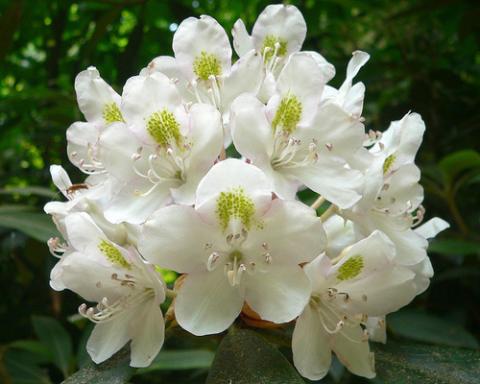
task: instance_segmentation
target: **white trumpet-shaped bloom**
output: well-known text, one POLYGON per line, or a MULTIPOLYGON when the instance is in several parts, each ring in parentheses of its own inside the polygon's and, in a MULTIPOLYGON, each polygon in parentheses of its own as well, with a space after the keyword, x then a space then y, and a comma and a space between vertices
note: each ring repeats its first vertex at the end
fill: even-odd
POLYGON ((332 351, 347 369, 357 375, 372 378, 375 374, 373 353, 370 352, 368 341, 369 337, 366 327, 369 316, 378 317, 397 310, 411 301, 416 293, 413 271, 395 264, 395 246, 383 233, 376 231, 366 238, 344 249, 337 259, 332 261, 324 254, 303 267, 312 284, 312 295, 308 304, 297 320, 292 339, 293 360, 296 367, 303 376, 313 380, 319 380, 327 374, 331 363, 331 355, 332 351))
POLYGON ((165 285, 153 266, 145 262, 132 246, 122 247, 112 242, 87 214, 78 212, 68 215, 65 219, 65 226, 69 246, 62 258, 51 271, 51 287, 56 290, 70 289, 88 301, 98 303, 92 307, 82 304, 78 311, 96 324, 87 343, 87 350, 93 361, 99 363, 109 358, 130 341, 131 356, 130 365, 136 367, 147 367, 160 350, 164 339, 164 320, 159 305, 165 300, 165 285))
POLYGON ((140 241, 139 250, 149 261, 163 267, 187 274, 178 292, 175 302, 175 312, 177 320, 182 327, 196 335, 219 333, 228 328, 239 314, 245 301, 264 320, 280 323, 287 322, 299 315, 309 298, 310 284, 299 264, 310 261, 323 250, 325 243, 324 232, 320 221, 313 210, 298 202, 273 199, 270 184, 261 171, 254 166, 235 159, 228 159, 215 165, 200 183, 196 195, 195 207, 173 205, 159 210, 144 226, 143 236, 140 241))

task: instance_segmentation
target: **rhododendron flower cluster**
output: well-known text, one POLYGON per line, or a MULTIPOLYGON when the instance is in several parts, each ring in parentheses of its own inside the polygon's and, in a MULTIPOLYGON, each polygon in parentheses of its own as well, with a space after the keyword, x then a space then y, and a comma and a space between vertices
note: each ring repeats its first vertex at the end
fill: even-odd
POLYGON ((50 252, 60 259, 51 272, 51 287, 56 290, 70 289, 85 299, 78 312, 96 324, 86 347, 92 359, 99 364, 130 342, 131 366, 148 367, 163 346, 165 323, 160 305, 170 296, 167 320, 195 335, 221 334, 238 319, 246 319, 243 325, 260 324, 292 328, 293 362, 302 376, 316 381, 328 373, 333 353, 352 373, 369 378, 375 377, 374 359, 368 340, 385 342, 385 315, 403 307, 428 287, 433 271, 427 253, 428 240, 449 225, 438 217, 424 223, 423 192, 415 159, 426 126, 420 116, 410 112, 382 132, 366 131, 362 114, 365 86, 353 80, 370 56, 366 52, 354 51, 343 84, 337 89, 328 84, 336 70, 320 53, 301 50, 307 30, 303 15, 292 5, 270 5, 259 15, 250 35, 241 19, 233 27, 233 46, 239 59, 233 59, 229 36, 216 20, 208 16, 184 19, 173 36, 173 56, 159 56, 126 82, 120 95, 91 66, 76 77, 74 90, 85 121, 73 123, 67 130, 68 158, 87 177, 74 184, 60 165, 51 166, 52 180, 68 201, 47 203, 44 210, 51 215, 63 238, 49 240, 50 252), (297 192, 307 188, 319 196, 310 207, 299 200, 297 192), (174 287, 168 287, 161 276, 163 270, 173 270, 180 276, 174 287))

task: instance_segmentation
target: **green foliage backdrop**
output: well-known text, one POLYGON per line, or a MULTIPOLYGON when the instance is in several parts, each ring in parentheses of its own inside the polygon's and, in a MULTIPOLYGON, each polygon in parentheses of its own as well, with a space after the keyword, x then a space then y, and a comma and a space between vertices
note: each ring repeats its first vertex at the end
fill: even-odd
MULTIPOLYGON (((74 294, 52 292, 48 286, 49 271, 55 261, 44 243, 54 232, 48 218, 41 213, 45 201, 60 198, 51 185, 48 167, 51 163, 63 164, 76 182, 82 177, 67 161, 65 131, 71 122, 82 119, 74 98, 73 81, 76 73, 94 64, 105 79, 119 91, 126 78, 136 74, 155 56, 170 54, 173 31, 184 18, 206 13, 216 17, 228 32, 237 18, 242 17, 249 28, 268 2, 256 0, 230 1, 221 0, 169 1, 141 0, 0 0, 0 291, 0 383, 44 383, 59 382, 82 366, 91 364, 83 349, 90 327, 74 315, 80 301, 74 294)), ((430 289, 405 310, 389 318, 389 337, 395 342, 404 340, 469 349, 422 350, 425 344, 399 348, 398 370, 388 363, 397 352, 390 346, 379 355, 379 368, 389 371, 377 383, 438 382, 474 382, 476 373, 469 376, 467 370, 479 365, 478 345, 480 314, 480 211, 478 190, 480 179, 480 30, 480 5, 479 1, 431 0, 370 0, 291 1, 304 13, 309 28, 305 48, 317 50, 337 67, 333 85, 341 84, 351 52, 360 48, 373 56, 358 78, 367 85, 365 113, 367 128, 385 130, 390 120, 400 119, 409 109, 419 112, 427 123, 427 133, 419 156, 426 196, 427 217, 439 216, 449 221, 452 227, 431 244, 431 257, 436 273, 430 289), (448 367, 437 367, 438 360, 417 360, 421 354, 442 356, 451 363, 448 367), (429 375, 431 370, 446 373, 439 377, 429 375), (416 371, 419 378, 408 381, 416 371), (456 369, 465 375, 454 375, 456 369)), ((218 341, 215 337, 207 340, 188 337, 175 331, 167 341, 166 349, 151 368, 138 372, 131 381, 137 383, 173 382, 178 383, 205 382, 218 341)), ((87 382, 104 382, 101 375, 115 375, 120 382, 132 373, 126 367, 118 371, 112 363, 98 371, 86 371, 87 382)), ((340 366, 335 366, 325 382, 353 383, 362 381, 344 373, 340 366)), ((216 384, 215 375, 222 376, 217 358, 207 382, 216 384)))

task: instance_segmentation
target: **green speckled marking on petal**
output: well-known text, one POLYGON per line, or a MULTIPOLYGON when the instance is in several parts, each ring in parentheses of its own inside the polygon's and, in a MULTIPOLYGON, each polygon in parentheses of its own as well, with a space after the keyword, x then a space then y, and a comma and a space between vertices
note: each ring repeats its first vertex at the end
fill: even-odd
POLYGON ((100 244, 98 246, 99 250, 104 254, 111 263, 130 270, 131 266, 127 261, 119 250, 114 246, 105 240, 101 240, 100 244))
POLYGON ((222 69, 220 61, 214 54, 210 54, 204 51, 202 51, 199 56, 196 56, 193 63, 193 68, 194 72, 200 79, 204 80, 208 80, 211 75, 216 76, 220 76, 222 73, 222 69))
POLYGON ((175 117, 174 114, 166 109, 152 114, 147 122, 147 130, 151 137, 161 146, 166 147, 173 144, 180 146, 182 139, 180 131, 180 126, 175 117))
POLYGON ((221 192, 217 200, 217 206, 216 213, 221 226, 224 231, 228 226, 231 219, 239 219, 246 229, 249 229, 252 223, 252 219, 255 213, 255 205, 251 198, 246 195, 243 188, 239 187, 227 192, 221 192))
POLYGON ((273 55, 275 51, 275 44, 279 42, 279 47, 277 51, 277 56, 281 57, 286 55, 287 51, 287 41, 273 35, 267 35, 264 40, 262 50, 262 52, 265 56, 265 61, 268 61, 273 55), (269 49, 266 53, 265 50, 266 48, 270 48, 269 49))
POLYGON ((352 279, 359 275, 363 269, 364 265, 363 257, 360 255, 355 255, 348 259, 344 264, 339 267, 337 274, 337 279, 343 281, 352 279))
POLYGON ((109 124, 116 122, 123 122, 124 120, 118 105, 114 102, 111 103, 107 104, 106 103, 103 109, 103 117, 106 123, 109 124))
POLYGON ((394 154, 390 154, 385 160, 383 166, 383 174, 385 174, 389 171, 396 159, 396 157, 394 154))
POLYGON ((290 134, 295 130, 297 125, 301 118, 302 112, 302 105, 296 96, 292 95, 288 95, 283 97, 272 121, 272 126, 275 131, 279 126, 284 131, 290 134))

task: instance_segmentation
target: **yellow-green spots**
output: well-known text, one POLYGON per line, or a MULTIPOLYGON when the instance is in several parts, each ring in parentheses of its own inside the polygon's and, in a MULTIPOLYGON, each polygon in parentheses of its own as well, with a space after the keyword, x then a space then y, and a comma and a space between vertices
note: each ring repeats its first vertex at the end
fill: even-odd
POLYGON ((390 154, 385 160, 383 166, 383 173, 384 175, 389 171, 396 159, 396 157, 394 154, 390 154))
POLYGON ((118 249, 114 246, 105 240, 101 240, 100 244, 98 246, 99 249, 106 257, 111 263, 130 270, 131 266, 118 249))
POLYGON ((151 137, 161 146, 166 147, 173 144, 180 146, 182 139, 180 131, 180 126, 175 118, 174 114, 166 109, 152 114, 147 122, 147 130, 151 137))
POLYGON ((231 219, 238 219, 246 229, 250 228, 255 211, 255 205, 251 198, 247 196, 242 188, 238 187, 227 192, 221 192, 217 200, 217 206, 216 213, 221 226, 224 231, 228 226, 231 219))
POLYGON ((103 117, 106 123, 109 124, 116 122, 123 122, 124 120, 122 116, 121 112, 118 106, 115 102, 111 102, 113 103, 105 104, 105 105, 103 109, 103 117))
POLYGON ((220 76, 222 72, 222 69, 220 61, 214 54, 210 54, 204 51, 202 51, 199 56, 196 57, 193 63, 193 68, 194 72, 200 79, 204 80, 208 80, 211 75, 216 76, 220 76))
POLYGON ((279 45, 277 50, 276 55, 280 57, 284 56, 287 52, 287 41, 272 35, 267 35, 264 40, 262 50, 262 54, 263 52, 266 61, 270 60, 270 58, 274 55, 275 51, 275 46, 278 42, 279 45), (267 52, 265 50, 268 48, 267 52))
POLYGON ((300 120, 302 113, 302 105, 296 96, 292 95, 288 95, 283 97, 272 121, 272 126, 275 131, 277 127, 281 127, 284 132, 291 133, 295 130, 297 125, 300 120))
POLYGON ((337 274, 337 280, 349 280, 354 278, 360 274, 364 266, 363 258, 359 255, 355 255, 350 258, 344 263, 339 267, 337 274))

